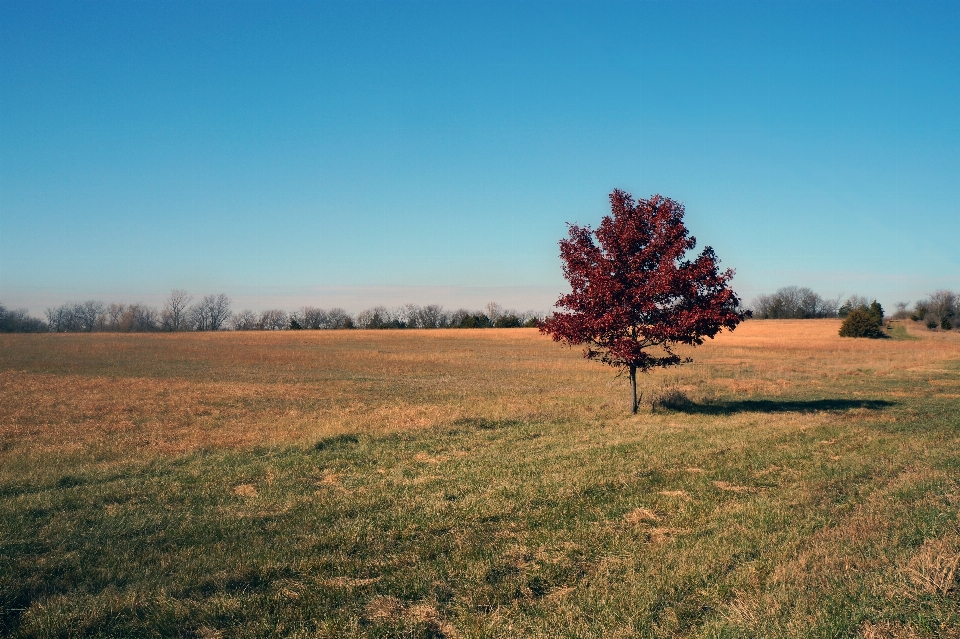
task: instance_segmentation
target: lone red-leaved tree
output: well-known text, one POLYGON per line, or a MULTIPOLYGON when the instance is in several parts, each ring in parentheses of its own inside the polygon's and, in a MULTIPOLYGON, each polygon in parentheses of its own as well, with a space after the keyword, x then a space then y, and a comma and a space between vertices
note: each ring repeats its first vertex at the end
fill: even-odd
POLYGON ((688 362, 672 351, 676 344, 700 345, 706 337, 712 338, 724 327, 734 329, 745 317, 738 298, 729 286, 734 271, 719 272, 717 258, 712 248, 706 246, 693 262, 684 259, 686 252, 696 247, 696 239, 689 235, 683 222, 684 208, 681 203, 658 195, 635 203, 630 194, 616 189, 610 196, 612 215, 604 218, 595 232, 588 226, 569 225, 569 238, 559 241, 564 273, 573 291, 559 298, 556 307, 564 309, 541 323, 540 330, 570 345, 587 345, 583 355, 629 372, 633 414, 638 408, 636 372, 688 362))

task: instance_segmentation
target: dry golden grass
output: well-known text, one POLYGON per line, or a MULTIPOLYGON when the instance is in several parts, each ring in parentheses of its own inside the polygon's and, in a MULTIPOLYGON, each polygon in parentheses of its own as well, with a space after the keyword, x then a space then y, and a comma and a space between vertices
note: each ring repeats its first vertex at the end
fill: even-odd
POLYGON ((468 416, 530 416, 545 408, 570 403, 549 385, 551 373, 568 386, 597 376, 569 353, 553 348, 533 331, 517 330, 464 331, 458 330, 389 332, 369 331, 156 335, 45 335, 24 339, 5 337, 0 365, 0 437, 8 445, 23 446, 35 451, 101 445, 176 453, 203 447, 234 447, 326 436, 341 432, 385 432, 422 428, 468 416))
MULTIPOLYGON (((321 437, 344 432, 382 432, 426 428, 464 418, 504 419, 581 418, 623 419, 625 383, 608 368, 582 360, 577 350, 563 349, 531 328, 498 330, 356 331, 151 335, 17 335, 0 337, 0 441, 4 447, 35 451, 80 449, 101 445, 146 452, 179 453, 205 447, 239 447, 321 437)), ((823 392, 869 377, 892 377, 939 370, 942 362, 960 358, 960 334, 931 332, 910 326, 923 340, 895 342, 838 338, 839 321, 750 321, 697 349, 688 349, 696 364, 653 374, 642 380, 649 401, 676 392, 699 401, 721 394, 777 396, 803 386, 804 394, 823 392)), ((931 380, 925 385, 894 391, 901 396, 944 395, 946 380, 931 380)))

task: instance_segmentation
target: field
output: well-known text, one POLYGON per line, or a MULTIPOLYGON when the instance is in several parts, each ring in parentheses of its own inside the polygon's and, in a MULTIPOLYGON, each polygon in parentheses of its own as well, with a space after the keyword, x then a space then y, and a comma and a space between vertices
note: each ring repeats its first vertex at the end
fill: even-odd
POLYGON ((695 363, 641 377, 645 404, 638 416, 629 416, 627 380, 528 329, 180 334, 0 335, 0 636, 591 637, 960 637, 960 334, 925 331, 908 322, 886 340, 840 339, 837 320, 748 321, 693 352, 695 363))

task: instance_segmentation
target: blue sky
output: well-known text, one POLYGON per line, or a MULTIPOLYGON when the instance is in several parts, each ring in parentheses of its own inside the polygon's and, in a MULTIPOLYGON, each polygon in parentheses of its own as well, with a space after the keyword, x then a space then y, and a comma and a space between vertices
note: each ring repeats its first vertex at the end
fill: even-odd
POLYGON ((344 305, 351 309, 405 302, 480 305, 490 299, 523 309, 546 309, 564 289, 557 246, 568 222, 595 224, 608 212, 607 193, 618 187, 642 197, 658 192, 686 203, 690 231, 737 271, 735 287, 745 299, 794 283, 830 296, 855 293, 893 302, 916 300, 938 287, 960 289, 960 3, 725 2, 570 3, 506 2, 0 2, 0 6, 0 301, 41 314, 46 305, 81 299, 160 302, 170 288, 228 293, 240 307, 344 305))

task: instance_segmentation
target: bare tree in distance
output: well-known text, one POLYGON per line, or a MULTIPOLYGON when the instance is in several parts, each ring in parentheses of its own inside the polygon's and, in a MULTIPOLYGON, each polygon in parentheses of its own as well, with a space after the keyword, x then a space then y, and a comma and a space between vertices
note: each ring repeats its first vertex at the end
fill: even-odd
POLYGON ((230 323, 233 330, 242 331, 256 330, 256 326, 258 319, 257 314, 250 310, 245 309, 233 315, 230 323))
POLYGON ((100 302, 93 300, 80 303, 66 303, 58 307, 45 309, 50 330, 56 332, 90 332, 103 329, 107 323, 106 307, 100 302))
POLYGON ((111 330, 120 331, 123 317, 126 311, 126 307, 123 304, 111 303, 107 309, 107 315, 109 319, 108 328, 111 330))
POLYGON ((76 311, 80 326, 80 330, 84 332, 91 332, 103 329, 106 323, 106 308, 103 303, 95 300, 89 300, 77 305, 76 311))
POLYGON ((47 308, 45 312, 50 332, 65 332, 70 318, 68 316, 68 309, 66 305, 62 305, 58 307, 47 308))
POLYGON ((358 328, 368 329, 401 328, 400 321, 390 310, 383 306, 377 306, 358 313, 355 321, 358 328))
POLYGON ((230 299, 223 293, 215 295, 208 295, 202 298, 191 310, 189 315, 196 330, 201 331, 214 331, 221 330, 231 315, 230 308, 230 299))
POLYGON ((164 330, 175 331, 184 329, 188 315, 187 310, 192 298, 185 290, 178 289, 174 289, 168 298, 161 313, 162 326, 164 330))
POLYGON ((960 314, 960 305, 956 294, 949 290, 942 289, 934 292, 925 300, 917 304, 918 307, 924 306, 927 325, 931 327, 937 327, 948 330, 952 328, 957 321, 960 314))
POLYGON ((133 332, 150 332, 158 330, 160 322, 160 316, 156 309, 141 303, 135 303, 127 306, 122 318, 121 325, 122 330, 133 332))
POLYGON ((438 328, 445 327, 449 322, 448 315, 440 305, 433 304, 421 307, 418 314, 418 321, 421 328, 438 328))
POLYGON ((309 306, 306 306, 301 308, 297 314, 297 320, 304 329, 320 329, 327 328, 329 323, 329 313, 323 309, 309 306))
POLYGON ((330 309, 327 313, 327 324, 326 328, 333 329, 349 329, 354 327, 353 317, 342 308, 337 307, 330 309))
POLYGON ((279 309, 272 309, 261 312, 256 328, 260 330, 267 330, 271 331, 282 330, 289 328, 289 320, 286 312, 279 309))
POLYGON ((497 319, 506 314, 506 312, 497 302, 489 302, 485 307, 487 317, 488 317, 491 323, 495 325, 497 319))
POLYGON ((754 317, 761 319, 808 319, 813 318, 836 317, 839 300, 825 299, 807 287, 787 286, 779 289, 772 295, 759 295, 753 303, 754 317))

